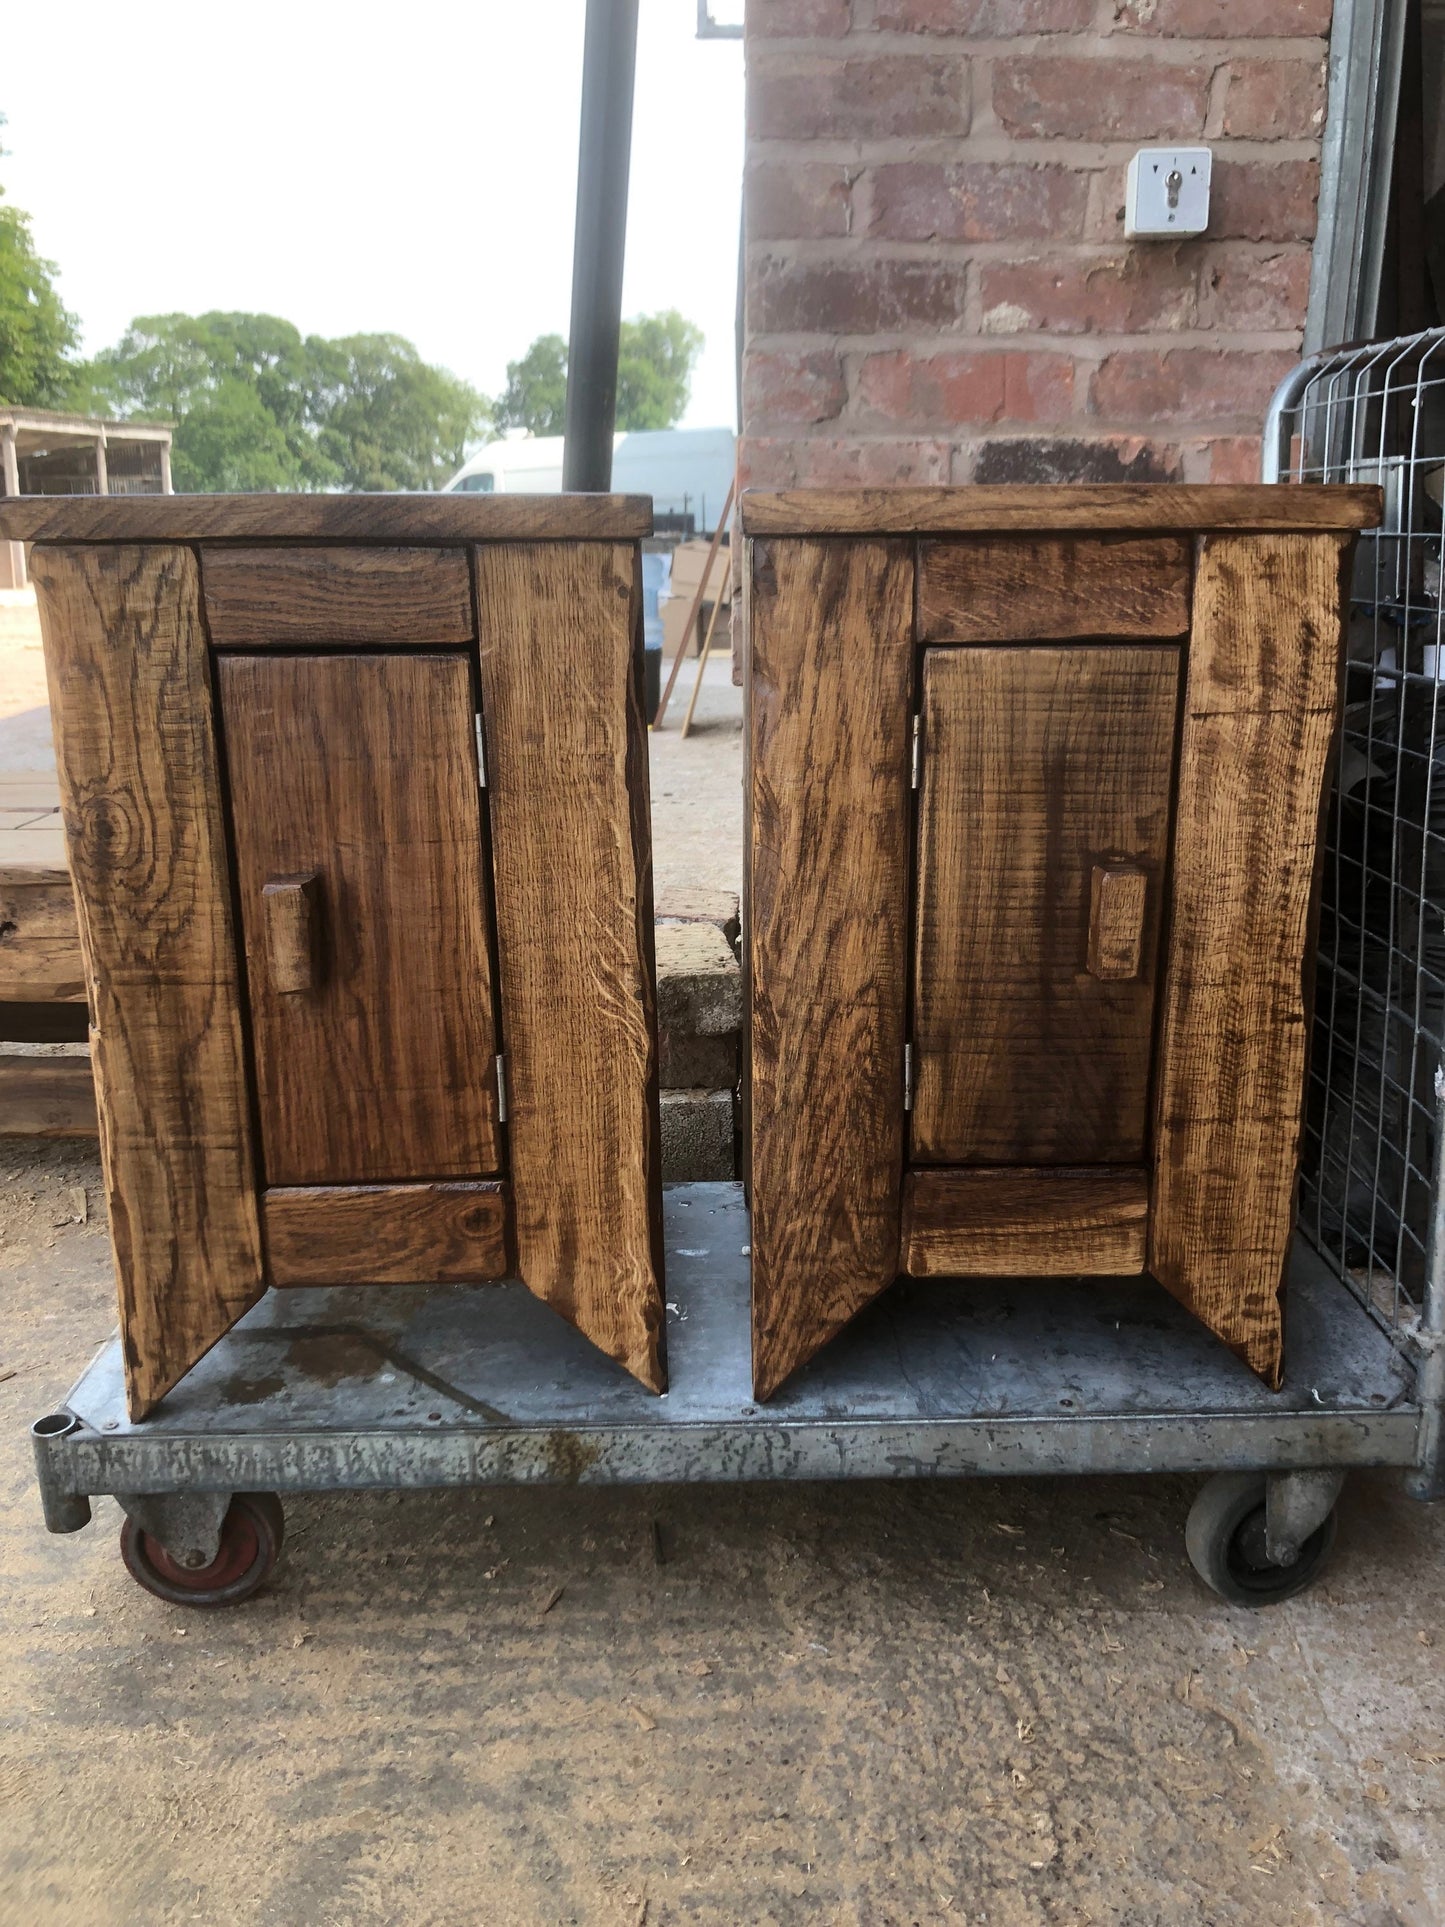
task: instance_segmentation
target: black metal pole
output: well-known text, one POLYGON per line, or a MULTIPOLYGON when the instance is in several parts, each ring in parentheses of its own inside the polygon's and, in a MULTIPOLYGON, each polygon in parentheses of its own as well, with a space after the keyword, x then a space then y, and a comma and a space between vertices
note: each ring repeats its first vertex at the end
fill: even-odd
POLYGON ((611 484, 635 66, 638 0, 587 0, 563 465, 563 490, 607 492, 611 484))

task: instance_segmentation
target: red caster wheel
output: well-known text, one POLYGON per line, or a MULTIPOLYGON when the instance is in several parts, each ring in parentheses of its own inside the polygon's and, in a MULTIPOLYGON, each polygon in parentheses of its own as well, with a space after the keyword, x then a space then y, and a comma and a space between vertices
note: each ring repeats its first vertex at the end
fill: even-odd
POLYGON ((206 1607, 232 1606, 252 1596, 273 1572, 285 1536, 282 1503, 273 1493, 235 1494, 224 1519, 217 1558, 204 1568, 190 1569, 182 1565, 128 1516, 121 1530, 120 1547, 124 1564, 134 1580, 152 1594, 172 1604, 206 1607))

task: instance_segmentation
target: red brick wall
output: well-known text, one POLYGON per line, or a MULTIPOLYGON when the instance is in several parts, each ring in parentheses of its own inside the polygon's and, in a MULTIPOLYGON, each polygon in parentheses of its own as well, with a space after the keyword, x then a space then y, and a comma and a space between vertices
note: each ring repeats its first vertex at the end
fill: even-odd
POLYGON ((1331 0, 748 0, 747 275, 742 464, 745 483, 762 486, 1026 479, 1256 479, 1260 420, 1272 387, 1298 356, 1308 288, 1331 0), (1135 148, 1160 141, 1207 142, 1215 154, 1210 231, 1194 241, 1130 243, 1123 239, 1124 173, 1135 148))

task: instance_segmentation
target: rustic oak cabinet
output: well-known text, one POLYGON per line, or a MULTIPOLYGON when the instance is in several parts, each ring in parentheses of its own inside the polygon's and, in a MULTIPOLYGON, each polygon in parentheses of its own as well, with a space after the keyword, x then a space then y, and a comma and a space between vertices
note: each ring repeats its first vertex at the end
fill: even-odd
POLYGON ((763 1398, 897 1277, 1153 1274, 1272 1385, 1282 1374, 1281 1281, 1292 1217, 1304 1071, 1309 943, 1319 818, 1339 700, 1343 565, 1356 529, 1378 519, 1374 489, 1115 487, 744 494, 749 599, 747 868, 754 1366, 763 1398))
POLYGON ((650 528, 650 504, 634 498, 256 498, 25 501, 6 510, 32 539, 69 849, 91 1000, 93 1047, 132 1409, 145 1413, 269 1286, 473 1283, 517 1270, 531 1288, 654 1391, 665 1384, 646 736, 642 705, 638 538, 650 528))

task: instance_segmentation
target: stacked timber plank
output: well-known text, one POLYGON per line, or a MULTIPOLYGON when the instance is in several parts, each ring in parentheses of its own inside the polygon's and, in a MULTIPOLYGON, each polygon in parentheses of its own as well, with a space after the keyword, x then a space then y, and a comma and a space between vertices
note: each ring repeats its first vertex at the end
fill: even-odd
POLYGON ((55 774, 42 769, 0 772, 0 1129, 49 1136, 93 1135, 98 1126, 88 1057, 60 1052, 56 1047, 80 1042, 86 1035, 85 982, 55 774))

